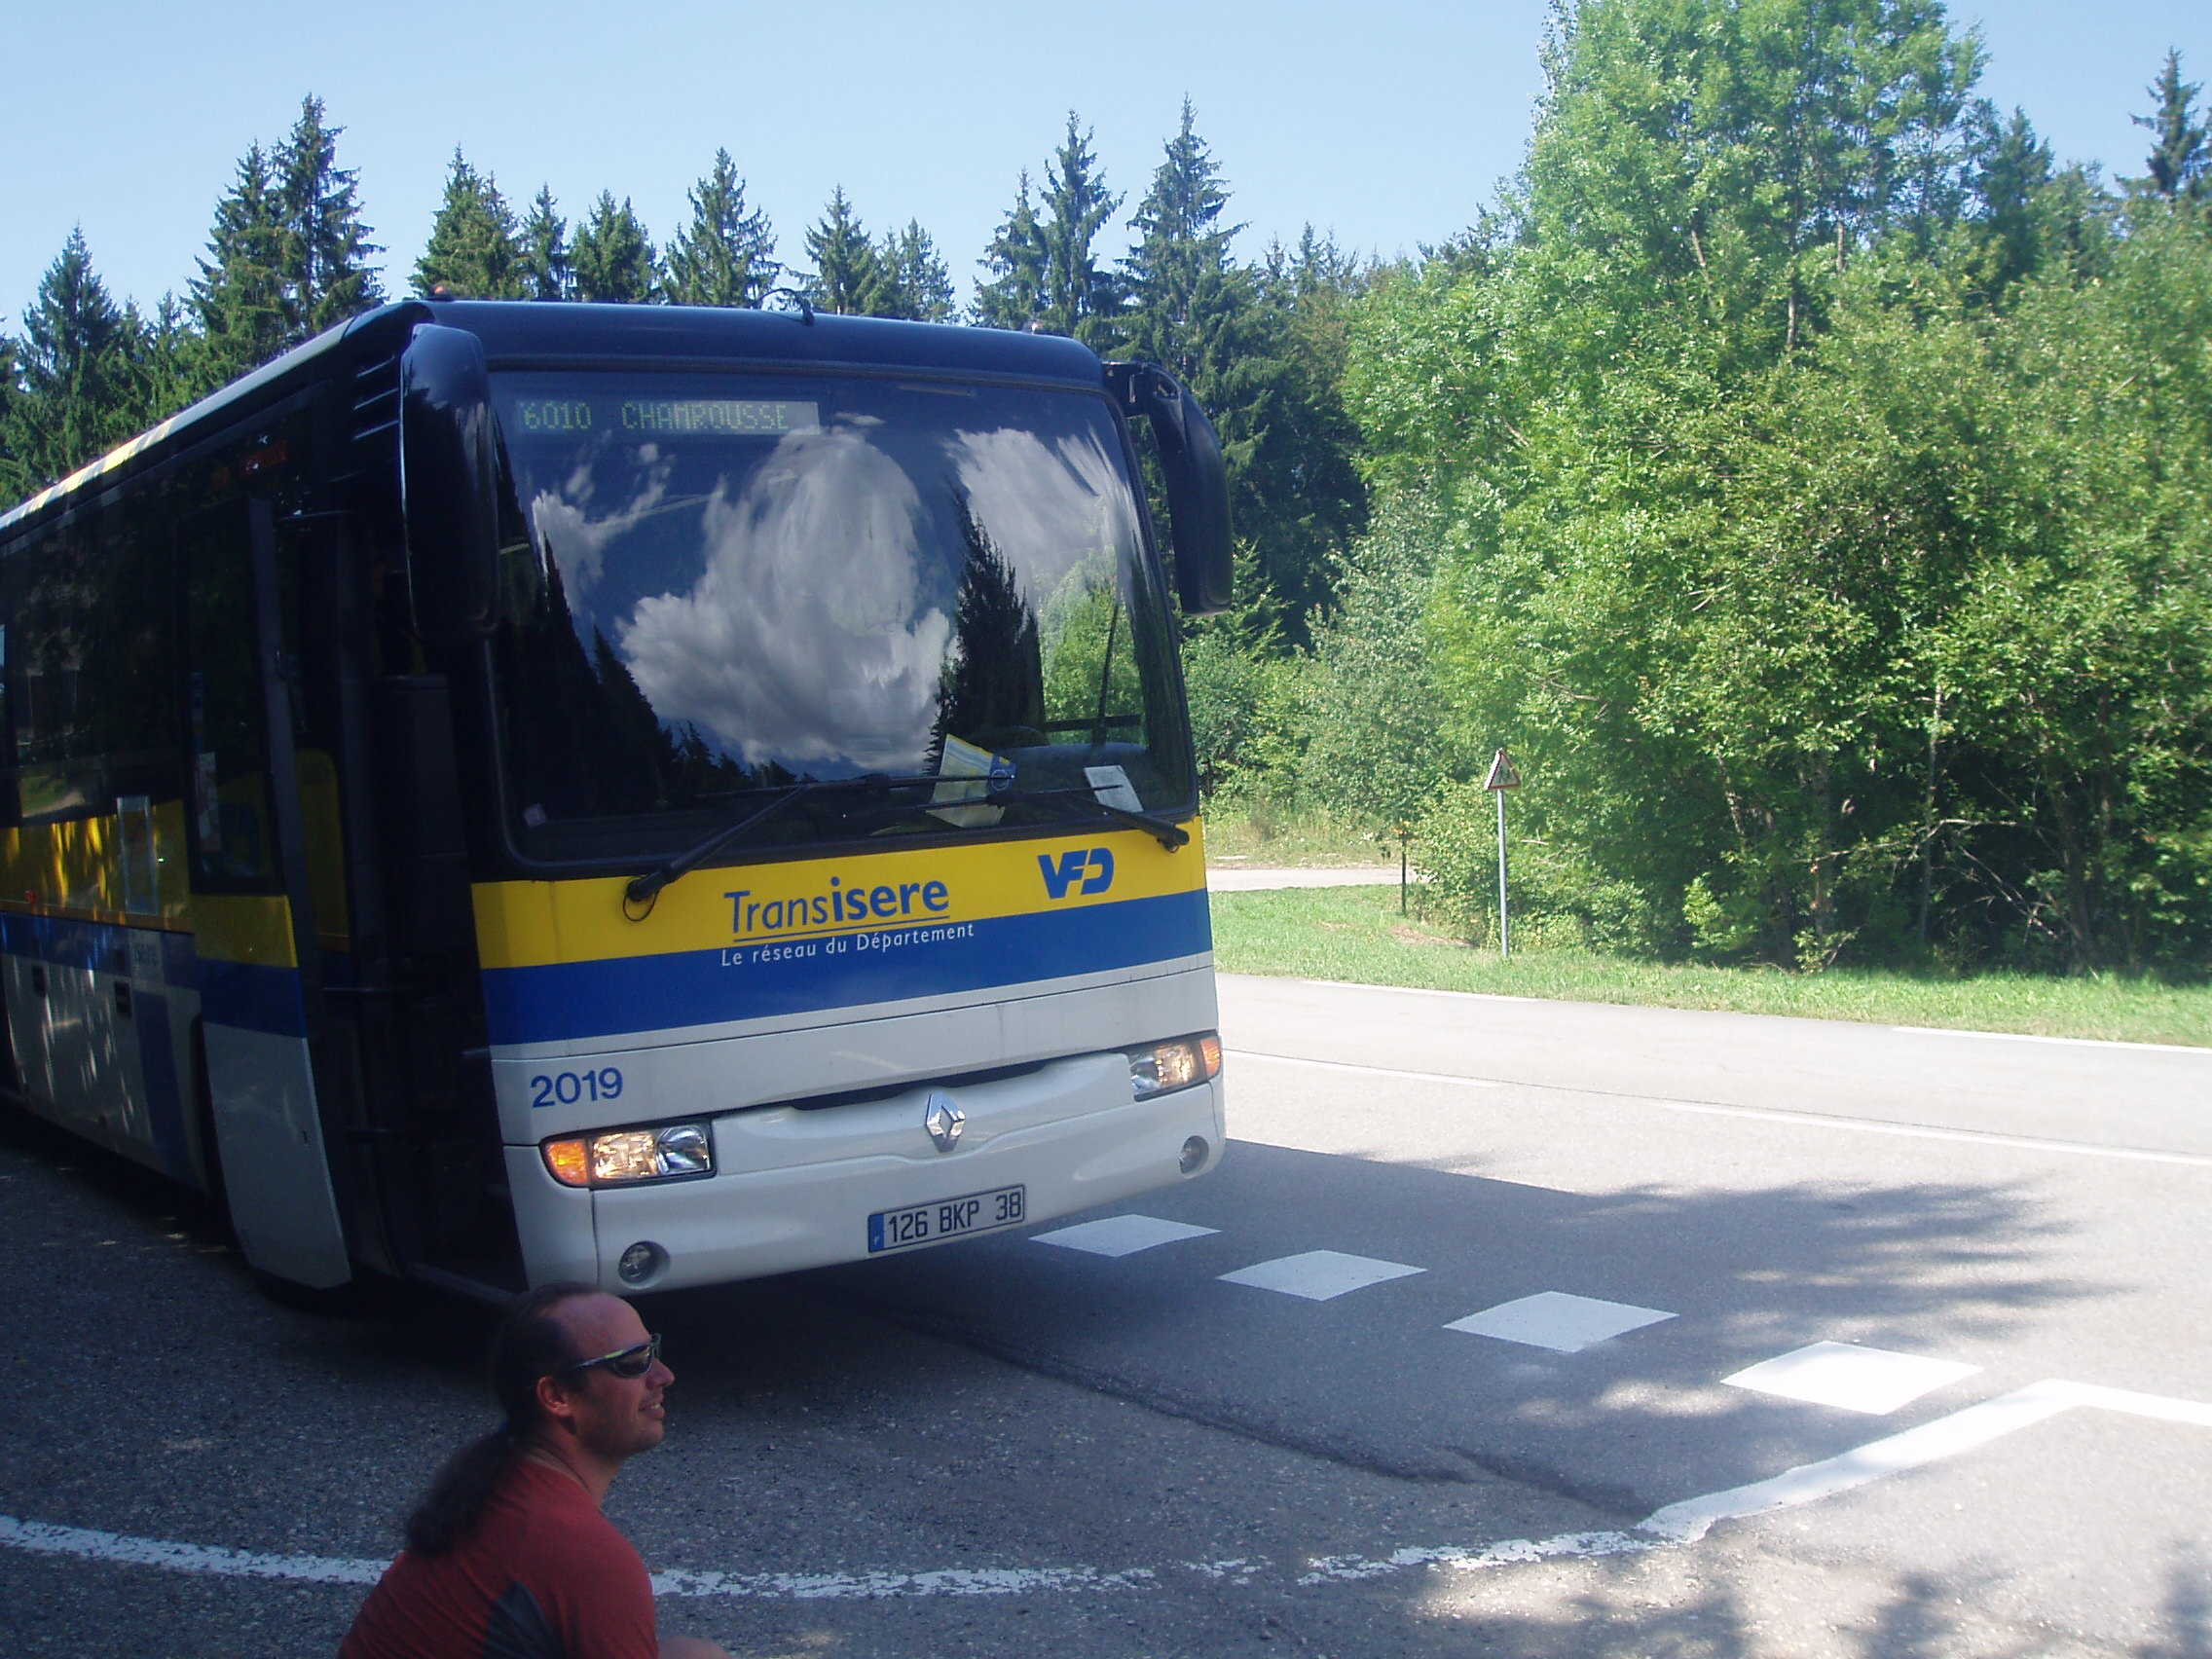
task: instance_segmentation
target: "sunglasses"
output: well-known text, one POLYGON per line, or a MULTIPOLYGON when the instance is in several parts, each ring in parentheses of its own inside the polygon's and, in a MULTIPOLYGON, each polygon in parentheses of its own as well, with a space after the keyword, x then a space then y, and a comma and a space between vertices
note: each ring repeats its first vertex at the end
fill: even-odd
POLYGON ((575 1363, 565 1368, 571 1373, 603 1367, 618 1379, 633 1380, 645 1376, 657 1359, 662 1339, 658 1333, 649 1335, 645 1342, 575 1363))

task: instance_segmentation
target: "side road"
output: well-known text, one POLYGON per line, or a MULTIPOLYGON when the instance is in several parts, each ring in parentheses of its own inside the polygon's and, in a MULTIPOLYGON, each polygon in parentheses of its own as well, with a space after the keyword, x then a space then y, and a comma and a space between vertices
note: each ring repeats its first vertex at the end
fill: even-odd
POLYGON ((1215 891, 1236 891, 1348 886, 1396 885, 1401 873, 1395 866, 1385 866, 1295 868, 1255 866, 1238 862, 1225 861, 1208 865, 1207 877, 1209 888, 1215 891))

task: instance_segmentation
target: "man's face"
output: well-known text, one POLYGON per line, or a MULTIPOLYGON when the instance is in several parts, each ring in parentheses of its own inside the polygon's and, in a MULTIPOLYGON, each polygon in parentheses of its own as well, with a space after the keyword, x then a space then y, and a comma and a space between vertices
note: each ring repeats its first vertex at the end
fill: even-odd
MULTIPOLYGON (((567 1375, 563 1380, 575 1410, 571 1427, 581 1447, 611 1463, 660 1444, 666 1430, 662 1395, 673 1380, 673 1371, 656 1359, 643 1376, 632 1379, 619 1378, 603 1365, 567 1375)), ((557 1313, 568 1333, 571 1351, 588 1358, 645 1343, 649 1337, 634 1308, 612 1294, 578 1298, 561 1305, 557 1313)))

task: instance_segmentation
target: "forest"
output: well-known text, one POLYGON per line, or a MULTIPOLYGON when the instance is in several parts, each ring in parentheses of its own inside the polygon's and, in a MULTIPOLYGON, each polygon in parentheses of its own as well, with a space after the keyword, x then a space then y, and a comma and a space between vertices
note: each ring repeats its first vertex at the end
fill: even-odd
MULTIPOLYGON (((610 189, 571 220, 544 187, 521 210, 457 148, 407 291, 558 301, 781 306, 1055 333, 1170 368, 1213 413, 1231 461, 1239 565, 1235 610, 1186 624, 1186 662, 1204 790, 1215 811, 1323 815, 1369 832, 1407 832, 1435 913, 1483 938, 1495 865, 1484 771, 1506 746, 1527 784, 1513 798, 1516 944, 1563 943, 1671 961, 2204 977, 2212 968, 2212 135, 2178 53, 2146 67, 2141 174, 2114 179, 2056 156, 2027 117, 1977 96, 1982 47, 1934 0, 1570 0, 1554 11, 1525 162, 1488 203, 1437 202, 1438 240, 1407 260, 1360 259, 1314 231, 1240 259, 1230 184, 1189 103, 1137 198, 1111 187, 1076 113, 1014 197, 965 286, 924 226, 866 227, 840 188, 795 239, 778 236, 724 149, 689 189, 690 219, 660 242, 610 189)), ((292 346, 385 299, 372 225, 328 110, 312 92, 280 143, 250 146, 216 198, 197 278, 148 311, 110 294, 73 233, 0 354, 0 501, 19 498, 292 346)))

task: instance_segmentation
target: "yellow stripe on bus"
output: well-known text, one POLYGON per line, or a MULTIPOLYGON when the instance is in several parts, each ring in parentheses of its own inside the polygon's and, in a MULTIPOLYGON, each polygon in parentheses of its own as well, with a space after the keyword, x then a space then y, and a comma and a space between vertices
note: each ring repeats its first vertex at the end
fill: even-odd
POLYGON ((192 902, 197 952, 201 958, 265 967, 294 968, 298 966, 290 905, 283 896, 228 896, 195 895, 192 902))
POLYGON ((478 884, 473 893, 481 965, 488 970, 627 958, 913 926, 935 926, 1187 893, 1204 888, 1203 842, 1194 820, 1191 842, 1171 852, 1147 831, 1094 827, 1055 838, 818 857, 693 871, 667 886, 638 921, 625 915, 626 877, 478 884))

